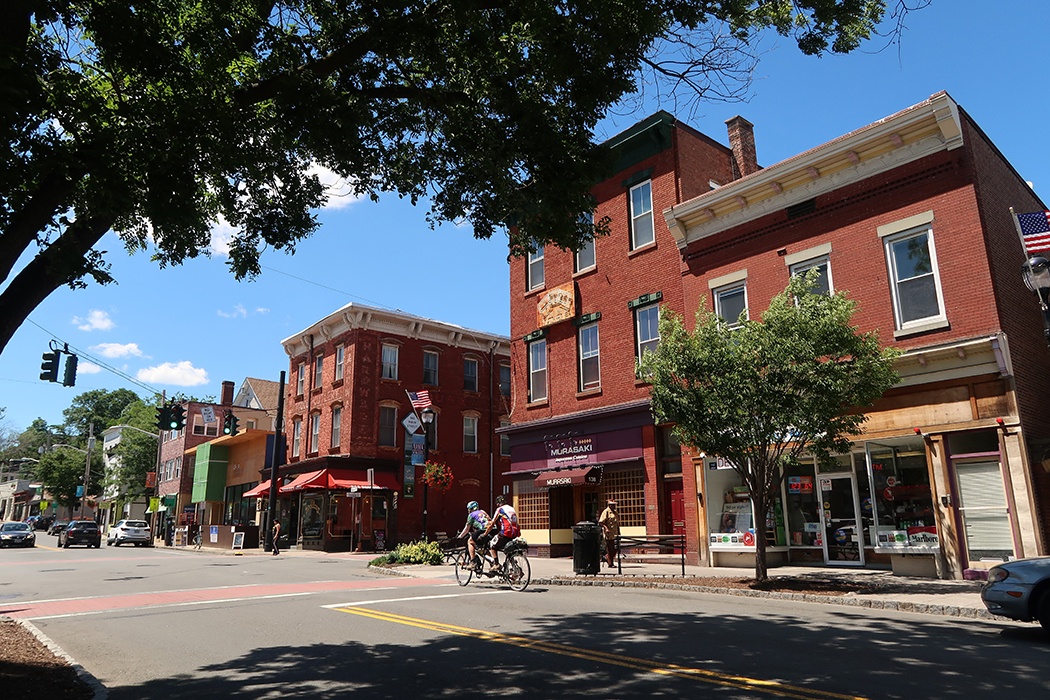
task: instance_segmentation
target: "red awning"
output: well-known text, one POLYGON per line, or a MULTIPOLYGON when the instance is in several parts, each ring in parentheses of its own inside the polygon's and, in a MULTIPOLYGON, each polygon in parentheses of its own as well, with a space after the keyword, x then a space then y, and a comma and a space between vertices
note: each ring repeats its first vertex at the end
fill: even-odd
POLYGON ((294 492, 306 489, 324 489, 329 488, 328 481, 328 470, 319 470, 301 474, 288 484, 280 488, 280 493, 285 493, 294 492))
POLYGON ((257 486, 243 494, 243 498, 263 497, 268 495, 270 490, 270 481, 268 480, 262 482, 257 486))
MULTIPOLYGON (((351 479, 340 478, 339 470, 333 470, 330 488, 337 489, 349 489, 353 487, 366 490, 370 488, 369 481, 356 478, 349 478, 351 479)), ((391 473, 375 473, 373 483, 371 487, 377 489, 383 489, 398 490, 400 487, 395 476, 391 473)))
MULTIPOLYGON (((361 470, 323 469, 303 474, 279 490, 282 494, 309 489, 342 489, 347 490, 353 487, 360 489, 369 489, 369 483, 361 470)), ((396 490, 400 488, 396 478, 392 473, 380 472, 374 475, 374 487, 378 489, 387 489, 396 490)))
POLYGON ((601 469, 589 466, 585 468, 562 470, 553 470, 540 474, 534 481, 535 486, 541 488, 587 484, 598 484, 601 480, 601 469))

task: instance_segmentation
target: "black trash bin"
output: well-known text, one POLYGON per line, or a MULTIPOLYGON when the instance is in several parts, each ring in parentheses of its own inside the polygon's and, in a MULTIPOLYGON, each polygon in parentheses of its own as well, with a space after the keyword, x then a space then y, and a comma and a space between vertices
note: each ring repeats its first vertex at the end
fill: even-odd
POLYGON ((575 574, 598 574, 600 570, 600 526, 595 522, 583 521, 573 526, 573 569, 575 574))

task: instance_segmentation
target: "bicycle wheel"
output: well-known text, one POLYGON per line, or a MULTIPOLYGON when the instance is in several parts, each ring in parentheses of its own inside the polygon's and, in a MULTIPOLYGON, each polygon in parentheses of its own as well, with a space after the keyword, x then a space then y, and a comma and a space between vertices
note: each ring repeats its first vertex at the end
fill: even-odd
POLYGON ((463 551, 456 559, 455 564, 455 573, 457 582, 461 586, 466 586, 470 581, 474 572, 474 565, 467 551, 463 551))
POLYGON ((528 585, 531 579, 531 567, 526 555, 523 553, 520 552, 510 555, 504 565, 505 576, 507 581, 513 590, 518 591, 524 590, 528 585))

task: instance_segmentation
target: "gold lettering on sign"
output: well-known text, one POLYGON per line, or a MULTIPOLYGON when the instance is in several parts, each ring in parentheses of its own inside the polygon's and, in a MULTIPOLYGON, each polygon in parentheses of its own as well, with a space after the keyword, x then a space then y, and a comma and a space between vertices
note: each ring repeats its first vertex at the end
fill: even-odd
POLYGON ((540 327, 548 326, 572 318, 575 314, 575 307, 574 288, 573 283, 550 289, 540 300, 537 307, 537 320, 540 327))

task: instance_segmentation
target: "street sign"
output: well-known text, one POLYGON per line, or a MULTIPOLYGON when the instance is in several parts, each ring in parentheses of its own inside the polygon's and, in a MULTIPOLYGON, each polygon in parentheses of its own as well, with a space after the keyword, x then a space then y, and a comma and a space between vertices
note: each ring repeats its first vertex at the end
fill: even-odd
POLYGON ((216 417, 214 407, 210 406, 203 406, 201 409, 202 418, 205 424, 210 424, 216 422, 216 417))
POLYGON ((408 432, 412 434, 416 433, 421 426, 422 425, 415 413, 409 413, 402 422, 402 424, 408 432))

